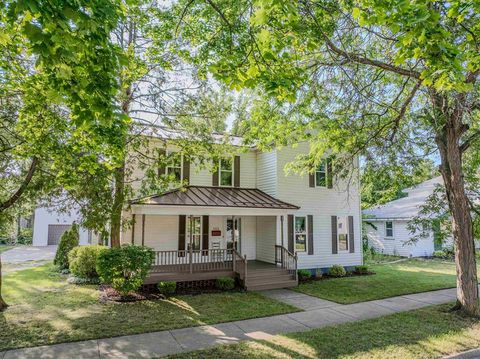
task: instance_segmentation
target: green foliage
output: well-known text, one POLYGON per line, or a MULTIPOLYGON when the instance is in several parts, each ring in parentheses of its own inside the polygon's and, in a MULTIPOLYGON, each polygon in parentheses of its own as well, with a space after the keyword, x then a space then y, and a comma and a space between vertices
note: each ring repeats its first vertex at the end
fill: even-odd
POLYGON ((166 296, 169 296, 174 294, 176 290, 177 285, 176 282, 172 281, 162 281, 164 282, 159 282, 157 285, 157 287, 160 293, 166 296))
POLYGON ((152 249, 147 247, 131 245, 124 245, 126 246, 110 248, 99 253, 97 260, 97 272, 100 276, 103 282, 109 284, 122 295, 125 296, 129 293, 138 289, 143 283, 152 265, 154 258, 154 253, 152 249))
POLYGON ((306 280, 310 278, 311 276, 311 272, 305 269, 301 269, 297 271, 298 276, 299 280, 306 280))
POLYGON ((369 273, 369 269, 367 265, 359 265, 361 266, 356 266, 355 268, 355 272, 358 274, 367 274, 369 273))
POLYGON ((229 277, 219 277, 221 278, 217 278, 215 282, 215 285, 218 289, 226 291, 231 290, 235 288, 235 281, 233 278, 229 277))
POLYGON ((433 252, 433 257, 443 259, 449 260, 453 260, 455 256, 455 254, 453 248, 444 248, 440 250, 438 250, 433 252))
POLYGON ((346 271, 344 267, 340 265, 333 265, 333 266, 329 268, 328 272, 329 276, 334 277, 342 277, 346 276, 346 271))
POLYGON ((89 245, 87 246, 78 246, 74 248, 70 251, 68 255, 70 272, 77 277, 85 279, 95 279, 99 277, 96 269, 97 263, 97 259, 99 255, 102 251, 107 250, 107 247, 103 246, 95 245, 89 245))
POLYGON ((60 239, 59 245, 58 245, 54 260, 54 264, 59 267, 61 271, 69 270, 69 259, 68 255, 73 248, 79 245, 79 229, 78 224, 74 223, 71 228, 63 233, 60 239))
POLYGON ((433 161, 429 160, 417 160, 407 161, 403 160, 399 163, 395 163, 395 159, 390 158, 388 163, 366 162, 361 172, 361 184, 362 182, 361 192, 362 208, 368 208, 407 196, 401 191, 407 188, 412 187, 427 180, 432 178, 438 174, 433 161))

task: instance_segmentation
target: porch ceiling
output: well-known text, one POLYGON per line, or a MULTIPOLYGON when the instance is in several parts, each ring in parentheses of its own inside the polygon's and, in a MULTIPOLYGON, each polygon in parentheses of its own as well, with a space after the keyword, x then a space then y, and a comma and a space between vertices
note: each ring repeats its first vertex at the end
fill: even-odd
POLYGON ((184 207, 211 207, 234 208, 242 208, 280 210, 295 210, 301 207, 284 202, 273 197, 258 189, 221 187, 192 186, 188 186, 182 189, 176 189, 165 193, 132 201, 133 205, 181 206, 184 207))

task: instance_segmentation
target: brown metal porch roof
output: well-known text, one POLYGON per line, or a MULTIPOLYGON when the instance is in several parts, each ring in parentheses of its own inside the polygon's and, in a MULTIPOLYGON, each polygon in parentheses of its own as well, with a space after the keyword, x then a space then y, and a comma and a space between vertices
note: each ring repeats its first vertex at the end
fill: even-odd
POLYGON ((246 188, 215 187, 199 186, 188 186, 182 189, 177 189, 160 194, 132 201, 132 204, 157 205, 186 206, 217 207, 257 208, 262 209, 299 209, 300 207, 279 200, 258 189, 246 188))

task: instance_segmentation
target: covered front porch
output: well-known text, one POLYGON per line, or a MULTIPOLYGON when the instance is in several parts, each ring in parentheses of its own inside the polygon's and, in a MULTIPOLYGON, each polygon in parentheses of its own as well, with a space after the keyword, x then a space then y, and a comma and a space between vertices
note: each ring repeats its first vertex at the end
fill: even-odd
POLYGON ((129 232, 125 232, 122 241, 150 247, 155 250, 155 261, 151 272, 147 278, 145 283, 156 283, 160 281, 187 281, 208 280, 226 276, 237 277, 248 288, 257 283, 263 285, 269 275, 281 279, 284 283, 289 279, 296 281, 297 257, 286 249, 287 237, 287 215, 299 207, 279 201, 258 190, 249 189, 206 187, 199 188, 191 186, 184 191, 180 190, 138 201, 132 205, 132 217, 134 224, 129 232))

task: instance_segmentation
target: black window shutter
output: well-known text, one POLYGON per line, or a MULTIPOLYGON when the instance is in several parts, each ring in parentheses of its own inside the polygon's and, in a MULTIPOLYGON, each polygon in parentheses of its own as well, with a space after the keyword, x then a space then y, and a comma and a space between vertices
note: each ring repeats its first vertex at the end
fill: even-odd
POLYGON ((348 234, 349 240, 349 251, 350 253, 354 253, 355 250, 354 245, 354 223, 353 216, 348 216, 348 226, 349 236, 348 234))
POLYGON ((331 222, 332 240, 332 254, 337 254, 338 252, 337 233, 337 216, 331 216, 331 222))
POLYGON ((203 216, 202 219, 202 230, 202 247, 204 251, 201 253, 204 255, 208 255, 209 243, 209 216, 203 216))
MULTIPOLYGON (((178 245, 178 249, 179 251, 183 251, 185 250, 186 236, 186 215, 179 215, 179 226, 178 245)), ((179 257, 181 257, 185 256, 185 252, 181 252, 180 254, 179 252, 179 257)))
POLYGON ((132 217, 132 227, 131 244, 134 245, 135 243, 135 228, 136 214, 133 214, 132 217))
POLYGON ((188 185, 190 182, 190 162, 188 158, 184 157, 183 158, 183 180, 187 182, 188 185))
POLYGON ((158 176, 161 176, 165 174, 166 167, 165 166, 166 156, 165 158, 166 153, 165 149, 159 149, 158 152, 159 157, 158 160, 158 176))
POLYGON ((311 173, 309 173, 309 187, 315 187, 315 172, 311 173))
POLYGON ((219 161, 217 160, 215 160, 216 162, 215 170, 212 175, 212 186, 218 186, 219 184, 219 161))
POLYGON ((288 241, 288 250, 292 253, 294 253, 294 216, 292 215, 288 215, 287 223, 288 241))
POLYGON ((146 217, 143 213, 142 218, 142 235, 141 240, 142 246, 144 246, 145 240, 145 221, 146 217))
POLYGON ((332 160, 331 158, 327 158, 326 162, 327 170, 327 188, 331 189, 332 187, 333 189, 333 171, 332 160))
POLYGON ((308 234, 307 232, 308 246, 308 255, 312 255, 314 254, 314 250, 313 231, 313 215, 308 215, 307 218, 307 226, 308 234))
POLYGON ((240 187, 240 156, 235 156, 234 159, 234 187, 240 187))

